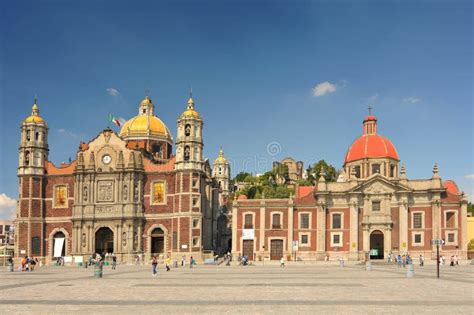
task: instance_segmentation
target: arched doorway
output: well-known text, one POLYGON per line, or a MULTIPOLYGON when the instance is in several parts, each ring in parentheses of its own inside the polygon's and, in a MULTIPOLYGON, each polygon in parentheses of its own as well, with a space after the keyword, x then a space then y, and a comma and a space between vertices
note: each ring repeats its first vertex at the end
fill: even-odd
POLYGON ((161 228, 157 227, 151 233, 151 253, 152 257, 154 255, 159 256, 159 255, 164 253, 165 249, 165 234, 163 230, 161 228))
POLYGON ((110 228, 106 227, 103 227, 98 230, 97 231, 95 235, 95 252, 101 254, 109 253, 113 253, 114 249, 114 237, 113 232, 110 228))
POLYGON ((384 259, 384 236, 383 232, 379 230, 374 230, 370 235, 370 258, 373 259, 384 259))
POLYGON ((53 237, 53 257, 62 257, 66 255, 65 246, 66 235, 62 232, 56 232, 53 237))

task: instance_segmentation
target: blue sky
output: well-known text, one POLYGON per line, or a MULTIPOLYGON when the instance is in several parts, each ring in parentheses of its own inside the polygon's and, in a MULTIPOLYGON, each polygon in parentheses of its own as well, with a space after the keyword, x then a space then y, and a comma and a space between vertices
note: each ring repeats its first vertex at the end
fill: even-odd
POLYGON ((177 117, 184 109, 191 84, 197 109, 204 118, 205 155, 214 160, 220 144, 231 161, 234 175, 239 171, 262 172, 269 168, 272 160, 290 156, 308 163, 323 159, 340 168, 348 145, 362 133, 361 123, 370 104, 379 120, 379 132, 393 141, 406 167, 408 178, 429 178, 435 161, 439 164, 441 177, 455 180, 462 190, 474 195, 473 136, 473 28, 472 3, 468 1, 298 1, 129 1, 11 1, 0 4, 1 49, 0 54, 0 133, 0 209, 18 195, 16 173, 20 122, 30 113, 34 94, 38 95, 41 114, 49 124, 50 159, 56 164, 74 157, 80 140, 88 141, 109 124, 106 119, 109 112, 128 119, 137 113, 137 105, 148 88, 156 107, 156 113, 175 134, 177 117), (268 146, 277 142, 277 154, 269 154, 268 146), (108 88, 117 89, 118 95, 109 95, 108 88))

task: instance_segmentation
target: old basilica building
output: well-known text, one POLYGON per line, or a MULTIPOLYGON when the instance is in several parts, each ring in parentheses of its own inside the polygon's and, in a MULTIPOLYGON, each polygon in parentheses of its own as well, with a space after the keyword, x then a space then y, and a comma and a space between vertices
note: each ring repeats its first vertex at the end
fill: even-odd
POLYGON ((139 104, 137 115, 129 120, 122 126, 119 134, 107 128, 87 143, 81 142, 74 161, 56 167, 48 158, 48 127, 35 101, 31 115, 22 121, 18 171, 19 183, 19 197, 16 222, 16 255, 42 257, 46 262, 58 256, 87 257, 94 253, 114 253, 121 260, 133 259, 133 255, 142 254, 146 259, 153 255, 176 258, 186 255, 201 259, 208 253, 228 251, 230 232, 218 233, 218 221, 225 220, 227 213, 225 206, 229 192, 230 168, 222 150, 212 166, 203 154, 203 120, 197 111, 192 96, 188 100, 186 110, 177 118, 177 135, 175 143, 168 127, 155 114, 155 105, 147 95, 139 104))
POLYGON ((363 120, 363 134, 351 144, 345 156, 342 172, 337 182, 327 182, 323 172, 314 186, 296 187, 294 196, 287 199, 249 199, 243 194, 233 202, 232 225, 232 250, 235 255, 243 255, 256 260, 269 259, 278 260, 282 257, 287 259, 317 260, 342 258, 353 260, 365 259, 367 253, 373 258, 384 259, 390 254, 411 254, 415 257, 421 254, 430 259, 436 256, 436 247, 431 244, 431 239, 443 239, 446 243, 441 249, 444 256, 456 255, 465 258, 467 254, 467 199, 453 181, 441 179, 437 164, 433 168, 431 177, 426 179, 409 179, 404 164, 400 165, 400 160, 397 150, 390 140, 378 133, 377 118, 370 114, 363 120))

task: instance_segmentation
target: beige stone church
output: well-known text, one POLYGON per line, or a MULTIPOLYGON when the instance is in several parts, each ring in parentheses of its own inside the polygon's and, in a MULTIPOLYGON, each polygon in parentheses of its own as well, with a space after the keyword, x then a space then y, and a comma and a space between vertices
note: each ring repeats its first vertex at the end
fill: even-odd
POLYGON ((31 115, 22 121, 18 171, 19 183, 19 198, 16 221, 16 256, 30 255, 48 261, 60 256, 87 257, 94 253, 113 253, 121 260, 130 260, 136 255, 142 255, 145 259, 154 255, 173 258, 190 257, 200 260, 217 251, 223 252, 228 250, 228 242, 217 232, 217 222, 228 197, 230 168, 222 150, 213 166, 204 156, 203 127, 204 121, 196 109, 192 97, 187 101, 187 106, 177 120, 177 135, 175 143, 169 129, 155 114, 156 107, 147 95, 138 105, 138 114, 125 123, 118 134, 108 128, 98 133, 96 137, 88 142, 81 142, 74 160, 68 164, 54 165, 48 158, 48 126, 45 119, 41 116, 35 99, 31 115))

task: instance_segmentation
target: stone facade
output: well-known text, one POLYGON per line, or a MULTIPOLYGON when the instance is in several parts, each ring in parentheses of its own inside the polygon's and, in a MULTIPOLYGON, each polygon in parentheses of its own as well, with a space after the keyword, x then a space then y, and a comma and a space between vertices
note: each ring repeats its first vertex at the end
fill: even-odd
POLYGON ((338 182, 326 182, 323 172, 316 184, 310 187, 296 187, 296 195, 288 199, 270 200, 249 200, 241 196, 233 204, 232 230, 233 254, 247 255, 251 259, 262 259, 267 256, 271 259, 292 258, 322 260, 327 256, 331 258, 340 257, 352 260, 362 260, 370 250, 373 258, 386 259, 390 253, 403 255, 409 253, 414 257, 422 254, 428 259, 436 256, 436 247, 431 245, 431 239, 444 239, 447 243, 441 248, 444 256, 457 255, 465 259, 467 252, 467 198, 457 187, 453 181, 441 181, 438 168, 435 164, 431 178, 419 180, 408 180, 404 165, 399 169, 399 158, 395 148, 389 140, 377 134, 377 119, 373 116, 368 116, 364 121, 364 134, 354 142, 348 151, 343 167, 343 171, 338 182))
POLYGON ((56 256, 80 256, 87 257, 95 253, 113 253, 121 260, 131 260, 136 255, 143 255, 146 260, 152 255, 179 259, 183 256, 192 256, 198 260, 212 255, 216 248, 215 235, 221 197, 217 182, 212 175, 210 163, 203 158, 202 119, 194 108, 194 101, 190 97, 187 109, 178 117, 177 155, 172 155, 172 138, 166 125, 154 115, 154 104, 148 96, 139 104, 139 114, 125 123, 119 134, 107 128, 86 144, 81 142, 74 161, 58 167, 48 160, 47 125, 40 115, 35 100, 32 115, 22 122, 18 173, 19 179, 19 199, 16 221, 16 253, 21 256, 30 255, 49 261, 56 256), (59 243, 64 243, 60 254, 56 248, 59 243))

